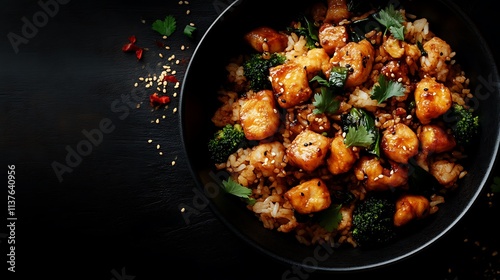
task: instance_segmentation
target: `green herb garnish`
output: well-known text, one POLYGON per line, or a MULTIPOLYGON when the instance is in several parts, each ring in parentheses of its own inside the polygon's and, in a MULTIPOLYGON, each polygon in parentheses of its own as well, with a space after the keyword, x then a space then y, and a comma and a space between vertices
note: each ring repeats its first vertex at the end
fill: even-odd
POLYGON ((313 111, 314 114, 319 114, 324 113, 331 114, 336 113, 340 106, 340 101, 336 99, 334 95, 332 90, 326 87, 321 87, 321 93, 317 93, 314 95, 314 99, 312 103, 316 108, 313 111))
POLYGON ((222 189, 226 192, 235 196, 242 198, 247 201, 248 204, 252 204, 255 203, 255 200, 249 196, 252 194, 252 189, 245 187, 240 184, 236 182, 231 178, 227 178, 229 179, 223 181, 222 184, 222 189))
POLYGON ((190 25, 186 25, 183 32, 187 37, 192 38, 193 36, 193 32, 196 31, 196 27, 190 25))
POLYGON ((373 116, 363 109, 352 107, 349 113, 342 115, 342 128, 345 133, 344 142, 347 147, 354 146, 364 147, 368 153, 370 153, 380 157, 380 138, 381 138, 379 129, 375 126, 375 122, 373 116))
POLYGON ((374 86, 371 92, 371 99, 377 100, 379 104, 391 97, 400 96, 404 96, 405 87, 401 83, 392 81, 393 80, 387 80, 384 75, 380 75, 378 81, 378 85, 374 86))
POLYGON ((380 10, 378 14, 372 16, 381 24, 386 27, 384 34, 384 36, 388 29, 395 38, 402 41, 404 40, 404 26, 402 25, 404 22, 403 14, 399 11, 395 10, 394 6, 391 4, 384 9, 380 10))
POLYGON ((342 205, 338 205, 332 204, 330 207, 318 213, 318 217, 317 215, 319 225, 321 226, 329 232, 331 232, 336 229, 338 228, 338 226, 342 220, 342 215, 340 211, 342 205))
POLYGON ((318 29, 314 24, 314 23, 310 21, 305 17, 304 17, 300 20, 301 25, 299 28, 295 28, 289 27, 287 29, 288 32, 293 32, 297 34, 299 36, 303 36, 306 40, 306 44, 307 48, 311 49, 316 48, 316 46, 319 41, 318 33, 318 29))
POLYGON ((344 142, 347 147, 356 146, 367 148, 368 148, 374 143, 375 135, 372 131, 368 131, 366 127, 364 126, 360 126, 358 127, 349 127, 349 129, 347 133, 346 132, 345 140, 344 142))
POLYGON ((156 20, 152 25, 152 29, 164 36, 169 36, 175 31, 176 27, 176 19, 171 15, 167 15, 164 20, 156 20))

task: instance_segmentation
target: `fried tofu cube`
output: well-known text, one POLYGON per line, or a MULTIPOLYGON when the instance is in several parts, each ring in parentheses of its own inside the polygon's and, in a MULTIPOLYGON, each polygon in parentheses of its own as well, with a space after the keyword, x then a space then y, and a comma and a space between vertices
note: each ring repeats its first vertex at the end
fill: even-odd
POLYGON ((353 147, 347 147, 344 142, 344 139, 340 133, 339 135, 335 136, 331 143, 330 148, 330 154, 327 159, 327 163, 328 169, 331 173, 335 175, 344 173, 349 171, 355 164, 359 157, 359 152, 355 152, 353 147))
POLYGON ((297 212, 301 214, 308 214, 316 212, 321 211, 327 208, 331 205, 331 200, 330 193, 325 183, 319 178, 316 178, 302 183, 294 187, 289 190, 284 194, 285 198, 289 201, 295 210, 297 212))
POLYGON ((347 30, 345 26, 341 25, 336 26, 336 25, 328 23, 323 23, 320 27, 318 35, 320 44, 321 44, 323 50, 329 55, 334 55, 335 51, 346 45, 349 39, 349 35, 347 30))
POLYGON ((331 139, 321 134, 306 129, 297 135, 286 151, 289 163, 306 171, 311 172, 324 163, 327 154, 330 146, 331 139))
POLYGON ((270 78, 273 89, 278 101, 278 105, 283 108, 290 108, 296 106, 309 100, 313 93, 313 92, 309 86, 309 81, 306 69, 301 65, 294 63, 286 63, 270 68, 270 78))
POLYGON ((336 51, 330 60, 333 67, 344 67, 348 69, 349 73, 345 85, 346 88, 353 88, 362 84, 367 81, 370 76, 375 58, 375 50, 371 43, 366 38, 358 42, 350 42, 336 51))
POLYGON ((330 57, 323 48, 315 48, 310 50, 304 55, 299 56, 294 59, 293 62, 303 67, 306 71, 308 75, 309 80, 319 73, 325 74, 331 67, 330 61, 330 57))
POLYGON ((281 33, 269 27, 263 26, 254 29, 247 33, 244 38, 249 45, 253 47, 256 51, 261 52, 268 52, 272 53, 284 51, 288 44, 288 37, 283 33, 281 33))
POLYGON ((273 135, 278 129, 280 122, 280 117, 275 105, 276 101, 275 101, 272 90, 263 90, 256 93, 245 100, 240 110, 240 121, 246 138, 250 140, 262 140, 273 135))

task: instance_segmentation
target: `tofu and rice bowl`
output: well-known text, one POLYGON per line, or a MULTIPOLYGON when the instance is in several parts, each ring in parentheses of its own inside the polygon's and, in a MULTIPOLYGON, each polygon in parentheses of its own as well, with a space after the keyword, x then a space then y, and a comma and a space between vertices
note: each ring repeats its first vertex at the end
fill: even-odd
POLYGON ((474 143, 479 128, 478 117, 469 105, 473 96, 469 88, 469 80, 457 61, 452 46, 433 32, 429 22, 397 6, 374 7, 345 0, 330 0, 314 3, 293 22, 283 23, 282 30, 260 25, 246 33, 243 39, 252 51, 238 56, 227 62, 227 80, 214 95, 221 103, 213 114, 214 134, 207 145, 215 170, 224 170, 230 174, 221 187, 242 201, 242 206, 253 212, 264 228, 294 235, 302 245, 322 244, 359 247, 382 246, 404 235, 407 230, 418 226, 446 205, 447 195, 458 188, 460 180, 467 175, 466 162, 468 148, 474 143))

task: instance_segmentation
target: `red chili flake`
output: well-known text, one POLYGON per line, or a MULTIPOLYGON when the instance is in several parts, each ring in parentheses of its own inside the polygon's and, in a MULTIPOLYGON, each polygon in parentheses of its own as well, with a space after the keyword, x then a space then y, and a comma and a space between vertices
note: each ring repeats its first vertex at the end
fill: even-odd
POLYGON ((128 43, 126 44, 122 47, 122 51, 127 52, 134 52, 140 49, 142 49, 132 43, 128 43))
POLYGON ((125 52, 135 52, 137 58, 139 61, 142 57, 143 52, 143 48, 139 47, 135 44, 137 40, 135 36, 133 35, 128 38, 129 42, 124 45, 123 44, 122 51, 125 52))
POLYGON ((136 56, 139 61, 142 57, 143 51, 143 50, 144 49, 141 48, 137 49, 135 53, 136 53, 136 56))
POLYGON ((168 96, 159 96, 158 93, 154 92, 156 93, 151 94, 149 100, 150 98, 150 101, 151 105, 155 106, 156 105, 165 105, 169 103, 170 101, 170 97, 168 96))
POLYGON ((178 82, 177 78, 173 75, 167 75, 164 77, 164 81, 172 82, 174 83, 178 82))

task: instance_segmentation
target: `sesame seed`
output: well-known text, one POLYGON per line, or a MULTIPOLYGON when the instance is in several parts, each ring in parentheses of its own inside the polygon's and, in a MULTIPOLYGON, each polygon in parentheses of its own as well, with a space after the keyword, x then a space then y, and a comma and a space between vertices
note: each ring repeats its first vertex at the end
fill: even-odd
POLYGON ((190 14, 190 10, 187 10, 186 13, 186 15, 189 15, 190 14))
POLYGON ((177 108, 174 108, 173 111, 174 115, 177 111, 177 108))
POLYGON ((160 151, 159 154, 160 156, 163 155, 163 152, 160 151))
POLYGON ((171 165, 173 166, 177 163, 175 161, 172 161, 171 165))
POLYGON ((159 57, 162 58, 163 58, 163 54, 161 53, 159 53, 159 57))
POLYGON ((150 139, 146 142, 151 143, 154 141, 150 139))
POLYGON ((158 123, 160 122, 158 118, 155 120, 155 123, 159 124, 158 123))
POLYGON ((185 212, 185 208, 183 208, 185 207, 181 208, 181 212, 184 213, 185 212))
POLYGON ((157 144, 156 147, 156 149, 160 149, 160 144, 157 144))

